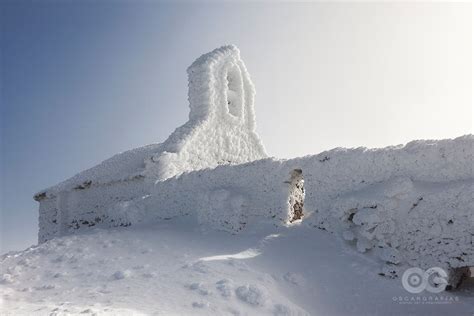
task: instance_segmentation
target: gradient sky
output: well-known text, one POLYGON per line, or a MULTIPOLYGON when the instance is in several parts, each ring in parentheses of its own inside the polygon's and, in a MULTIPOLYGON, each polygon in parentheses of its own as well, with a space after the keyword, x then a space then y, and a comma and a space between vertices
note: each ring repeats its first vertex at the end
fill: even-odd
POLYGON ((435 3, 403 4, 374 3, 358 4, 335 3, 287 4, 194 3, 93 1, 69 2, 3 2, 1 6, 1 92, 1 184, 1 229, 0 252, 22 249, 37 242, 37 203, 32 198, 34 193, 92 166, 118 152, 151 143, 161 142, 178 126, 186 121, 188 113, 186 68, 198 56, 224 44, 232 43, 238 46, 256 87, 257 129, 270 155, 280 157, 295 157, 337 147, 377 147, 404 143, 413 139, 450 138, 473 132, 472 93, 472 4, 435 3))

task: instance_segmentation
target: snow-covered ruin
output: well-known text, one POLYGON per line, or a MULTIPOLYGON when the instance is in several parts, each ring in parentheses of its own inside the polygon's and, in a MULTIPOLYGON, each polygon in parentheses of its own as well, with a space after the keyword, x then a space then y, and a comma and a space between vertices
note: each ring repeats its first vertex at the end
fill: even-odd
POLYGON ((450 271, 450 284, 455 286, 460 278, 474 266, 474 137, 470 135, 451 140, 429 141, 415 141, 403 146, 374 149, 336 149, 312 156, 287 160, 269 159, 255 130, 254 100, 255 90, 236 46, 224 46, 200 57, 188 68, 190 113, 188 122, 174 131, 164 143, 150 145, 119 154, 57 185, 36 194, 34 198, 39 202, 39 242, 94 226, 126 226, 164 220, 179 216, 193 216, 204 226, 236 233, 266 225, 288 226, 307 225, 337 234, 361 252, 370 252, 382 262, 382 275, 395 277, 408 265, 426 268, 440 266, 450 271))

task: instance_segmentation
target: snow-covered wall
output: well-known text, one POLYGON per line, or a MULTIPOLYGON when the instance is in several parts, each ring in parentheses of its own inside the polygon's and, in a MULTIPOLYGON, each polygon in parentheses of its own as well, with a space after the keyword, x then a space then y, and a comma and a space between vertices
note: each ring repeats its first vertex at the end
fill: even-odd
POLYGON ((474 266, 474 174, 473 170, 474 136, 468 135, 452 140, 428 141, 415 141, 403 146, 374 149, 336 149, 316 155, 287 160, 264 159, 237 165, 224 165, 211 169, 189 172, 161 181, 150 187, 142 176, 133 180, 134 189, 128 184, 82 188, 61 195, 56 200, 48 199, 41 204, 49 212, 41 212, 46 218, 40 225, 44 240, 90 226, 126 226, 163 220, 186 215, 195 217, 203 228, 224 230, 234 233, 251 230, 263 225, 291 226, 297 200, 304 203, 302 224, 330 231, 353 244, 358 251, 372 253, 383 263, 382 274, 392 277, 398 276, 401 268, 408 265, 426 268, 439 265, 449 271, 459 268, 474 266), (47 214, 58 214, 62 228, 49 224, 47 214))
POLYGON ((145 196, 151 190, 145 181, 143 176, 138 176, 131 179, 112 182, 106 184, 83 186, 78 187, 68 191, 63 191, 54 196, 40 200, 39 221, 39 228, 38 239, 40 243, 48 240, 56 236, 67 235, 73 233, 79 229, 88 228, 96 226, 108 227, 123 226, 129 226, 128 221, 124 220, 120 220, 116 208, 121 202, 133 200, 137 197, 145 196))
POLYGON ((291 225, 292 203, 296 198, 292 178, 295 172, 301 173, 304 183, 304 211, 303 224, 327 230, 354 244, 355 248, 361 252, 372 252, 385 264, 381 273, 396 278, 401 267, 407 264, 424 268, 439 266, 451 271, 456 268, 474 266, 474 176, 473 171, 474 137, 470 135, 451 140, 429 141, 415 141, 404 146, 375 149, 335 149, 318 155, 288 160, 265 159, 236 166, 222 166, 214 169, 192 172, 157 183, 150 196, 125 205, 131 222, 156 221, 182 215, 194 215, 203 226, 235 232, 265 224, 291 225))

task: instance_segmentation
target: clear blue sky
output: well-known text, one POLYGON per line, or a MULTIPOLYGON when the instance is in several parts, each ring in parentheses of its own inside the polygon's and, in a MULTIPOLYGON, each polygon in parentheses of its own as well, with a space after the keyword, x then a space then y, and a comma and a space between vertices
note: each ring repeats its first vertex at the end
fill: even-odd
POLYGON ((238 4, 197 3, 89 1, 73 2, 48 1, 44 2, 4 1, 1 5, 1 153, 1 237, 0 252, 22 249, 36 242, 37 226, 37 204, 32 198, 33 194, 103 160, 120 151, 164 140, 177 126, 185 122, 188 116, 186 67, 199 55, 224 44, 232 43, 239 47, 257 89, 256 107, 258 130, 270 154, 281 157, 294 157, 340 146, 385 146, 422 138, 446 138, 472 133, 472 12, 470 4, 425 3, 421 4, 238 4))

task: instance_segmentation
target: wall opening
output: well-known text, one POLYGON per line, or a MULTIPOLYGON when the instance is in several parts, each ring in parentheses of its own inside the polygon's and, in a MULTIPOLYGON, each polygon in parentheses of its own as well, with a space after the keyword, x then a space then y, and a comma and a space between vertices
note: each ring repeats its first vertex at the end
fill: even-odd
POLYGON ((303 173, 301 169, 293 169, 290 174, 291 177, 289 182, 290 186, 289 191, 289 205, 288 222, 289 224, 297 222, 302 221, 304 214, 304 201, 305 195, 304 184, 303 173))
POLYGON ((234 115, 232 116, 240 117, 242 113, 242 106, 243 84, 241 75, 239 70, 237 66, 235 66, 229 69, 226 77, 227 81, 226 98, 227 106, 229 114, 234 115))

